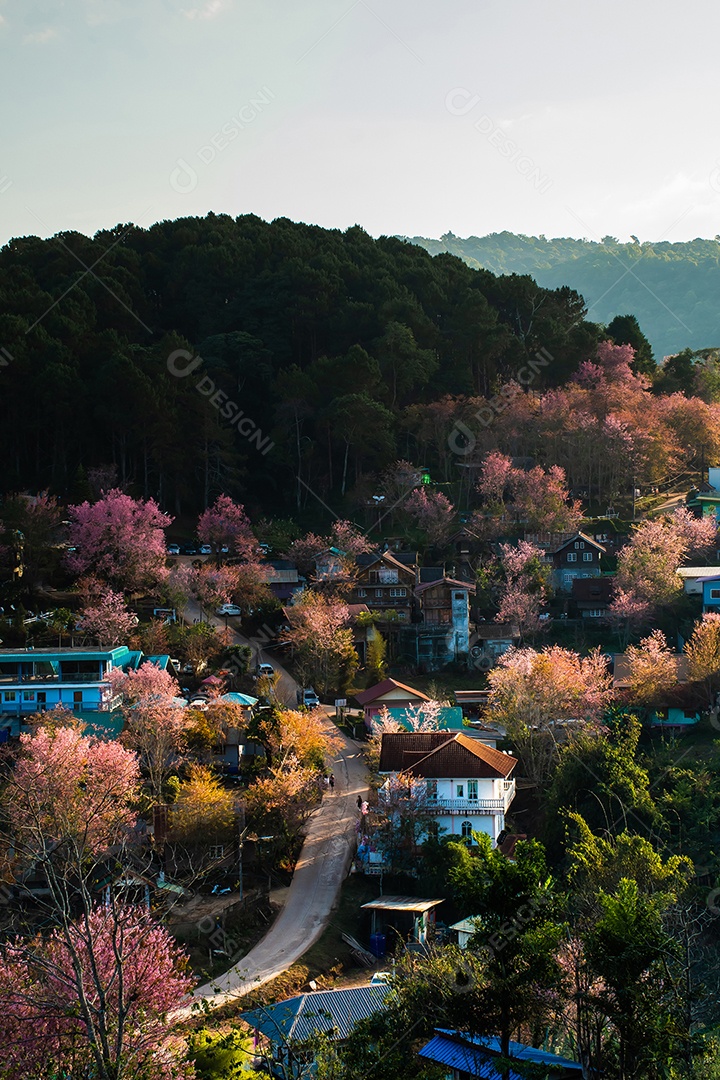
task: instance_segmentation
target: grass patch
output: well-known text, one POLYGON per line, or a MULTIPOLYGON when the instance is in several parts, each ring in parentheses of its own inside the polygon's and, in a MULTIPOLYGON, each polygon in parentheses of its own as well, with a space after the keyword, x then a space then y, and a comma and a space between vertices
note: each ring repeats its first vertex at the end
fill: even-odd
MULTIPOLYGON (((219 1021, 235 1017, 240 1013, 256 1007, 270 1005, 307 990, 311 979, 322 989, 331 988, 353 975, 361 975, 368 982, 372 971, 359 968, 352 957, 350 948, 342 939, 342 932, 350 934, 367 948, 370 923, 369 915, 360 910, 363 903, 376 899, 380 891, 379 879, 350 874, 343 885, 338 904, 326 929, 316 943, 311 946, 301 959, 276 978, 241 998, 213 1011, 213 1018, 219 1021)), ((400 892, 404 894, 409 892, 407 879, 398 880, 397 885, 386 874, 383 884, 385 893, 400 892)))

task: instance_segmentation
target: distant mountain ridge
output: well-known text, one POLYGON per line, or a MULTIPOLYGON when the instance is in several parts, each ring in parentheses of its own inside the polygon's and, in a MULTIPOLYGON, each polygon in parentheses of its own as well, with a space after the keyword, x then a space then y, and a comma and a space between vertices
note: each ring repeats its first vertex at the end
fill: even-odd
POLYGON ((505 232, 462 238, 448 232, 438 240, 418 236, 402 238, 436 255, 445 251, 456 255, 475 268, 485 268, 496 274, 529 274, 543 287, 555 289, 565 284, 581 293, 588 305, 588 319, 606 324, 619 314, 634 314, 653 347, 656 361, 687 348, 697 351, 720 344, 720 241, 700 239, 680 243, 621 242, 609 236, 598 242, 583 239, 534 237, 505 232))

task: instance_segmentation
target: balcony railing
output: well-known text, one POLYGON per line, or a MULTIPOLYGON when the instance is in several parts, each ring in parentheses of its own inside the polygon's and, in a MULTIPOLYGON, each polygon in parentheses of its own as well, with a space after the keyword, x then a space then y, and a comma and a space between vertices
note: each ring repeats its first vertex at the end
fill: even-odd
POLYGON ((501 798, 484 799, 480 798, 458 798, 428 797, 427 806, 436 809, 438 813, 482 812, 488 811, 495 812, 506 812, 515 795, 515 780, 503 781, 503 794, 501 798))
POLYGON ((33 684, 68 683, 80 684, 101 682, 108 678, 105 674, 86 672, 75 672, 77 673, 7 675, 0 675, 0 685, 5 686, 11 685, 16 686, 33 684))

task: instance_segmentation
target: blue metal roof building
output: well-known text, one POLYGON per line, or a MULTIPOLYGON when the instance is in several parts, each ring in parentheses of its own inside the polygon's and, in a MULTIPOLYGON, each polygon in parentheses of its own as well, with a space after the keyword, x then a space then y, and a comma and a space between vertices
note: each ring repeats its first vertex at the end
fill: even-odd
MULTIPOLYGON (((419 1052, 419 1056, 446 1067, 453 1080, 470 1080, 476 1078, 483 1080, 525 1080, 526 1071, 518 1072, 511 1067, 505 1079, 498 1067, 498 1061, 501 1057, 499 1038, 479 1036, 447 1029, 436 1029, 436 1034, 419 1052)), ((580 1063, 516 1042, 509 1042, 509 1053, 511 1061, 516 1060, 518 1064, 545 1068, 543 1075, 544 1080, 569 1080, 582 1077, 582 1067, 580 1063)))
POLYGON ((384 1002, 390 988, 387 984, 371 984, 337 990, 317 991, 296 996, 274 1005, 241 1014, 241 1019, 252 1028, 262 1034, 274 1044, 283 1045, 292 1044, 301 1045, 317 1034, 326 1034, 337 1040, 346 1039, 356 1024, 384 1007, 384 1002))

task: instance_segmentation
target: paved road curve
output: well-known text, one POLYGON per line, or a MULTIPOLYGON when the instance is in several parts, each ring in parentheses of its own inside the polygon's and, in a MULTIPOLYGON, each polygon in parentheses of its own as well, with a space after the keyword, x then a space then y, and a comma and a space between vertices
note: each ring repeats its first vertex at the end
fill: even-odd
MULTIPOLYGON (((211 1007, 217 1007, 243 995, 280 974, 300 958, 320 936, 327 925, 355 849, 358 794, 367 798, 366 766, 359 745, 339 732, 328 717, 328 728, 340 741, 340 748, 331 765, 335 778, 335 791, 325 795, 320 806, 310 819, 307 834, 297 863, 284 908, 263 939, 241 960, 220 977, 196 989, 193 996, 196 1000, 203 999, 211 1007)), ((294 706, 297 684, 272 655, 258 653, 258 660, 268 660, 280 672, 279 695, 289 705, 294 706)), ((247 640, 234 630, 235 641, 247 644, 247 640)), ((191 618, 197 614, 190 605, 184 615, 191 618)), ((213 617, 212 622, 222 626, 221 621, 213 617)))
POLYGON ((342 748, 332 764, 335 780, 335 791, 324 796, 321 806, 311 817, 307 834, 297 863, 284 908, 261 942, 225 974, 193 991, 195 998, 202 998, 212 1007, 219 1006, 250 991, 275 977, 300 958, 320 936, 327 925, 354 852, 358 794, 367 797, 366 768, 360 749, 352 740, 342 736, 342 748))

